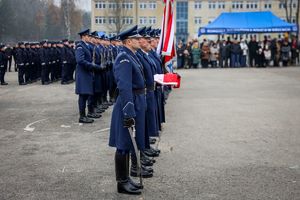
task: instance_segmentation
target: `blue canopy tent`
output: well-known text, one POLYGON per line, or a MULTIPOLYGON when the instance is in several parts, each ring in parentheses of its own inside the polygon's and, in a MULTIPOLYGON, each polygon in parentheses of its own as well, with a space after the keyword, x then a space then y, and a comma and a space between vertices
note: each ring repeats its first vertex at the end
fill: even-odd
POLYGON ((260 33, 269 33, 292 32, 297 32, 297 25, 288 23, 276 16, 270 11, 265 11, 263 12, 239 12, 223 13, 211 23, 206 26, 199 29, 198 36, 210 34, 218 35, 221 34, 237 34, 260 33))

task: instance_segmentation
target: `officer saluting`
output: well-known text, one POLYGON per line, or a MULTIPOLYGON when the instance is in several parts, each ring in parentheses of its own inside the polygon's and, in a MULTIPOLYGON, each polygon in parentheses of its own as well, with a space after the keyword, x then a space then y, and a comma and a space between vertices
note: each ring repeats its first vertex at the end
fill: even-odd
POLYGON ((86 114, 86 106, 87 102, 91 95, 93 95, 94 91, 94 71, 99 71, 104 70, 102 67, 94 63, 93 62, 93 56, 88 43, 90 39, 89 36, 90 31, 91 30, 87 29, 78 33, 81 37, 81 41, 77 44, 75 52, 76 62, 77 60, 76 73, 76 92, 79 96, 79 100, 78 100, 80 116, 79 121, 81 123, 92 123, 95 121, 85 116, 87 115, 86 114))
POLYGON ((136 194, 141 194, 141 186, 133 182, 129 176, 129 152, 133 150, 133 145, 128 128, 136 127, 136 135, 135 140, 139 149, 142 150, 145 148, 145 123, 146 101, 146 97, 145 80, 143 72, 143 68, 135 54, 136 51, 140 48, 139 41, 140 36, 137 31, 137 26, 134 27, 119 34, 119 38, 123 41, 124 47, 122 52, 117 57, 113 66, 114 76, 119 93, 114 106, 112 115, 110 137, 109 142, 109 146, 116 147, 115 160, 115 164, 117 187, 119 193, 136 194))

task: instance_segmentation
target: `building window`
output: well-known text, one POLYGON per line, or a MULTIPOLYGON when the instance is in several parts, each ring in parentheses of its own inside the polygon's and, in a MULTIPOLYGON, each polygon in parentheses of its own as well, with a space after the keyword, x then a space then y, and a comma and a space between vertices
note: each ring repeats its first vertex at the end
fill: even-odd
POLYGON ((156 17, 149 17, 149 24, 153 25, 156 24, 157 20, 156 22, 156 17))
POLYGON ((200 1, 195 1, 194 4, 194 8, 197 9, 201 9, 202 5, 201 3, 203 2, 200 1))
POLYGON ((149 1, 149 9, 156 9, 156 2, 155 1, 151 1, 150 3, 149 1))
POLYGON ((146 9, 147 8, 147 4, 144 2, 140 3, 139 4, 139 8, 142 9, 146 9))
POLYGON ((248 9, 257 9, 258 7, 258 2, 256 1, 254 2, 247 2, 246 7, 248 9))
POLYGON ((201 18, 202 17, 195 17, 195 24, 200 25, 202 21, 201 18))
POLYGON ((178 41, 181 40, 182 40, 186 41, 188 37, 189 33, 188 32, 188 18, 189 6, 188 1, 176 1, 176 37, 178 41))
MULTIPOLYGON (((232 2, 232 9, 243 9, 244 6, 242 1, 236 1, 232 2)), ((225 3, 224 4, 225 6, 225 3)))
POLYGON ((270 3, 266 3, 264 6, 265 9, 271 9, 272 8, 272 4, 270 3))
POLYGON ((132 24, 133 24, 133 18, 131 17, 123 17, 122 22, 123 20, 123 24, 129 24, 127 25, 132 24))
POLYGON ((117 22, 117 21, 116 17, 109 17, 108 22, 110 24, 116 24, 117 22))
POLYGON ((147 17, 139 17, 139 22, 141 25, 146 24, 147 24, 147 17))
POLYGON ((286 5, 285 4, 284 2, 279 2, 279 9, 284 9, 286 5))
POLYGON ((111 9, 116 9, 117 8, 117 4, 113 2, 109 2, 108 4, 108 8, 111 9))
POLYGON ((297 4, 295 3, 293 3, 293 8, 296 8, 297 6, 297 4))
POLYGON ((209 9, 216 9, 216 2, 209 2, 209 7, 208 5, 209 9))
POLYGON ((122 8, 125 9, 133 9, 133 3, 131 2, 126 2, 122 4, 122 8))
POLYGON ((105 9, 106 7, 106 2, 104 1, 96 1, 95 4, 95 8, 98 9, 105 9))
POLYGON ((221 9, 225 9, 225 2, 219 2, 218 4, 218 8, 221 9))
POLYGON ((98 24, 105 24, 106 22, 105 17, 97 16, 95 18, 95 23, 98 24))

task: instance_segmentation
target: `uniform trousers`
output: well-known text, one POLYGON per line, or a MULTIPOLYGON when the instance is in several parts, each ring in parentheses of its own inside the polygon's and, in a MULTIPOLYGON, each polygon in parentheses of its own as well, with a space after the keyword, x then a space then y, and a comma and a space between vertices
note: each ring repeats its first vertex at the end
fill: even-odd
POLYGON ((86 112, 85 111, 87 103, 89 107, 91 104, 92 106, 92 95, 84 94, 79 94, 78 104, 80 113, 86 112))

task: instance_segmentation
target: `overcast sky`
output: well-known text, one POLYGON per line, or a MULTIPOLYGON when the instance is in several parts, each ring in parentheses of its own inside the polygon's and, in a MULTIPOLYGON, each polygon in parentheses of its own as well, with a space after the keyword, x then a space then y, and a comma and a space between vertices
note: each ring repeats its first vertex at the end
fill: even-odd
POLYGON ((80 7, 85 10, 90 11, 91 11, 91 0, 80 0, 79 7, 80 7))
MULTIPOLYGON (((84 10, 91 11, 91 0, 79 0, 78 7, 84 10)), ((57 4, 60 4, 60 0, 55 0, 56 5, 57 4)))

